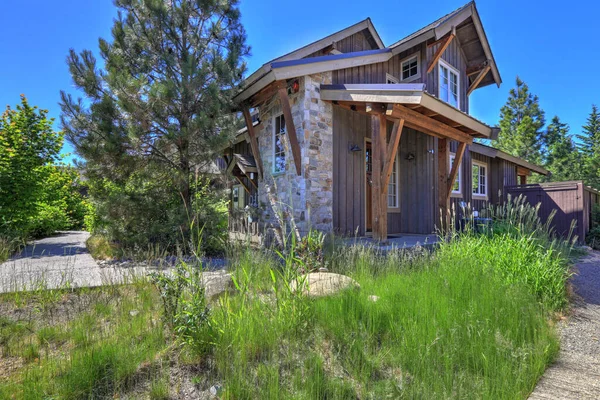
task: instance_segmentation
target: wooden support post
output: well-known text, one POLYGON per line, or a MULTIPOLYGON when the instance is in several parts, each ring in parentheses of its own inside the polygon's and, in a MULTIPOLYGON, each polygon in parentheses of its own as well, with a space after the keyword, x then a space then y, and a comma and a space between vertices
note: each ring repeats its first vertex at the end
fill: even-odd
POLYGON ((381 204, 381 188, 382 160, 383 156, 381 142, 386 132, 381 127, 381 120, 379 115, 375 115, 371 117, 371 143, 373 156, 371 168, 372 168, 372 176, 371 174, 372 186, 371 193, 372 199, 371 203, 372 207, 372 228, 373 238, 376 240, 381 240, 380 220, 382 219, 381 204))
POLYGON ((288 137, 292 153, 297 175, 301 176, 301 152, 294 124, 286 86, 284 82, 280 82, 278 88, 278 94, 284 116, 286 129, 286 133, 288 137))
POLYGON ((384 171, 386 154, 388 149, 387 142, 387 117, 385 113, 379 114, 380 139, 379 143, 381 159, 380 187, 381 191, 379 194, 380 207, 379 230, 379 239, 382 243, 387 241, 388 219, 388 202, 387 198, 388 192, 388 183, 389 179, 385 179, 384 171))
POLYGON ((454 30, 452 34, 451 32, 446 39, 442 42, 441 41, 440 46, 437 50, 428 67, 427 72, 428 73, 430 73, 434 68, 437 63, 440 59, 444 52, 450 44, 453 39, 455 38, 454 30))
POLYGON ((467 92, 467 96, 468 96, 476 89, 483 79, 491 69, 491 65, 488 65, 481 70, 473 82, 469 87, 467 92))
POLYGON ((449 155, 449 140, 445 138, 439 138, 438 141, 438 207, 440 210, 440 220, 441 224, 440 228, 442 232, 446 232, 450 224, 450 217, 449 213, 450 209, 450 198, 448 195, 448 177, 449 155))
POLYGON ((251 116, 249 110, 250 109, 246 106, 242 108, 242 112, 246 123, 248 135, 250 139, 250 144, 252 153, 255 160, 260 178, 262 179, 263 175, 263 166, 262 161, 260 155, 258 143, 256 135, 254 129, 251 116))
POLYGON ((248 187, 239 176, 235 176, 235 177, 241 185, 242 185, 246 192, 250 194, 250 189, 248 187))
POLYGON ((458 173, 466 147, 466 143, 460 141, 458 147, 450 173, 448 180, 447 197, 450 198, 452 191, 452 189, 458 173))
POLYGON ((521 175, 519 176, 520 184, 521 185, 526 185, 527 183, 527 176, 525 175, 521 175))

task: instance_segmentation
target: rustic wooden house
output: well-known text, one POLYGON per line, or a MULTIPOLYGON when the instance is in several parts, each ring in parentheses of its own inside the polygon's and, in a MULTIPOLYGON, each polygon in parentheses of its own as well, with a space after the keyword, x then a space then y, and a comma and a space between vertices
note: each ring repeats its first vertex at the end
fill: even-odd
POLYGON ((386 240, 389 233, 433 233, 440 222, 444 224, 452 203, 469 202, 476 209, 488 202, 500 202, 499 193, 506 186, 524 183, 532 171, 544 174, 545 170, 492 148, 472 142, 476 138, 494 139, 498 130, 469 115, 469 96, 474 90, 489 85, 501 85, 501 78, 474 1, 389 46, 384 45, 370 19, 365 20, 267 63, 246 79, 244 90, 236 97, 247 124, 224 154, 228 172, 236 179, 232 192, 230 229, 235 232, 250 233, 258 237, 292 217, 301 233, 311 228, 342 234, 372 235, 375 239, 386 240))

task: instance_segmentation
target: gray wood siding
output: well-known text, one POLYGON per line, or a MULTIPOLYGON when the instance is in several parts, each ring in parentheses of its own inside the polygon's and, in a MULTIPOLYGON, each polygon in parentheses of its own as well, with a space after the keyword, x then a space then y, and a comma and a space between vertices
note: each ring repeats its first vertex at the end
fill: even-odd
MULTIPOLYGON (((371 136, 370 117, 335 106, 333 112, 333 218, 334 230, 339 234, 352 235, 357 231, 360 236, 365 234, 366 207, 365 168, 364 152, 365 148, 365 139, 371 136), (350 152, 349 147, 356 144, 363 150, 359 152, 350 152)), ((437 158, 435 154, 438 139, 405 127, 402 134, 398 151, 399 167, 399 210, 388 211, 388 233, 432 233, 435 229, 436 218, 437 158), (409 153, 413 155, 415 159, 407 160, 409 153)))
POLYGON ((333 106, 333 222, 335 231, 342 234, 351 235, 358 229, 361 236, 365 234, 365 208, 364 191, 365 178, 364 141, 365 137, 370 136, 370 121, 368 117, 339 107, 333 106), (357 152, 349 152, 349 146, 357 144, 363 151, 357 152))
MULTIPOLYGON (((441 58, 460 72, 459 82, 460 86, 460 110, 467 113, 469 112, 469 107, 467 94, 468 86, 468 82, 466 73, 467 65, 466 60, 458 42, 455 38, 443 53, 441 58)), ((427 75, 426 82, 426 87, 428 92, 438 97, 439 73, 439 65, 436 65, 434 69, 427 75)), ((426 72, 428 66, 440 45, 438 45, 428 48, 425 45, 426 60, 423 64, 424 69, 422 71, 426 72)))
MULTIPOLYGON (((377 47, 373 42, 369 40, 365 34, 365 31, 361 31, 347 37, 335 43, 336 47, 340 52, 345 53, 363 51, 377 49, 377 47)), ((305 58, 315 57, 329 55, 329 53, 322 50, 320 50, 309 55, 305 58)))

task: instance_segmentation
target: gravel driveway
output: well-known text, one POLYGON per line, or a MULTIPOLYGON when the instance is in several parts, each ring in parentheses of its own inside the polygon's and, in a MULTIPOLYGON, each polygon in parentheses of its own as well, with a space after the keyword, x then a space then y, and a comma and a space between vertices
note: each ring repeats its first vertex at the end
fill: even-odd
POLYGON ((561 343, 561 349, 558 359, 546 372, 529 399, 600 399, 600 252, 592 252, 577 263, 577 274, 572 278, 572 282, 576 297, 572 312, 567 321, 560 327, 561 343))
POLYGON ((144 267, 134 267, 125 269, 113 267, 101 268, 87 251, 85 243, 90 236, 88 232, 71 231, 67 232, 61 232, 55 236, 35 241, 20 253, 4 263, 0 264, 0 293, 39 289, 53 289, 67 286, 74 287, 89 287, 107 284, 123 283, 137 275, 147 272, 144 267))

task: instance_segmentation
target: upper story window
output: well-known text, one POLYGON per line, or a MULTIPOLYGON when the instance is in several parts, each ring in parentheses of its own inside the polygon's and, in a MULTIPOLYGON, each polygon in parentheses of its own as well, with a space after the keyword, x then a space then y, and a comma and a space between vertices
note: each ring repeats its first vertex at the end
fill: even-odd
POLYGON ((386 83, 389 84, 398 84, 399 82, 399 80, 395 77, 391 75, 388 73, 386 73, 386 83))
POLYGON ((480 162, 476 161, 472 161, 472 191, 473 197, 483 198, 487 199, 488 191, 487 166, 487 164, 480 162))
POLYGON ((285 135, 286 131, 285 124, 285 120, 283 114, 274 118, 273 145, 273 173, 279 173, 284 172, 286 167, 286 156, 284 142, 283 142, 285 135))
POLYGON ((418 53, 413 55, 409 56, 401 61, 401 71, 400 78, 401 76, 401 81, 405 82, 409 82, 417 79, 421 77, 420 68, 420 54, 418 53))
POLYGON ((439 98, 444 101, 457 108, 459 108, 459 72, 454 68, 445 62, 440 60, 439 65, 439 98))
MULTIPOLYGON (((453 183, 452 190, 452 194, 461 194, 462 180, 462 168, 460 168, 459 167, 457 176, 455 182, 453 183)), ((456 156, 454 153, 450 153, 450 169, 451 169, 454 163, 456 156)))

